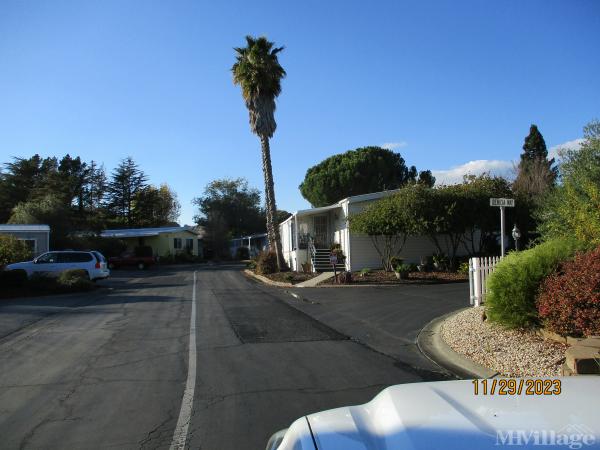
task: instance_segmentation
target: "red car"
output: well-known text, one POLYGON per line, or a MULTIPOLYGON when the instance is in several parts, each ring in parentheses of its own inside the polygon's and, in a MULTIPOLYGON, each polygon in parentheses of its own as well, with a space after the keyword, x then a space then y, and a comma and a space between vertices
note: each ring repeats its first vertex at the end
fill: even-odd
POLYGON ((156 260, 154 256, 151 255, 147 256, 137 255, 132 252, 127 252, 117 257, 110 257, 108 260, 108 264, 110 269, 117 269, 123 267, 136 267, 141 270, 143 270, 155 264, 156 260))

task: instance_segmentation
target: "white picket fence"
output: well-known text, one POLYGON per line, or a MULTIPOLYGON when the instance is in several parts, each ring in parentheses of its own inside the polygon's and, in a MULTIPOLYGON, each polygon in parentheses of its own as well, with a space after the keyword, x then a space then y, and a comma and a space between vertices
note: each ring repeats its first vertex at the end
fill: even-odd
POLYGON ((487 284, 487 280, 489 276, 494 270, 501 257, 485 257, 481 258, 469 258, 469 275, 470 297, 470 304, 474 306, 479 306, 485 302, 486 295, 488 291, 487 284))

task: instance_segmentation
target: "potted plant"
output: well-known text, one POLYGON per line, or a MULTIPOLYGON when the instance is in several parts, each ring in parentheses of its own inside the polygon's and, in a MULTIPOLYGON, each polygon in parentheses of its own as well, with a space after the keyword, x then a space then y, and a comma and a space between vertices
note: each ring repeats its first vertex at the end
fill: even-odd
POLYGON ((447 268, 448 260, 446 256, 443 253, 433 254, 433 263, 436 270, 444 270, 447 268))
POLYGON ((403 263, 399 264, 394 267, 394 272, 397 279, 408 279, 409 274, 411 269, 411 265, 403 263))
POLYGON ((403 258, 397 257, 393 257, 388 261, 390 261, 390 265, 389 268, 393 271, 395 271, 395 268, 400 265, 404 262, 403 258))

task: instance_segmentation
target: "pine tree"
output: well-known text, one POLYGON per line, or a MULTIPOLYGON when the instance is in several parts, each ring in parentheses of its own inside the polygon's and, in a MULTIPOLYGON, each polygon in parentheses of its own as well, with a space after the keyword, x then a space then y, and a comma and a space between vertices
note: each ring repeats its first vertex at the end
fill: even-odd
POLYGON ((117 220, 129 227, 132 226, 134 219, 134 202, 137 194, 143 190, 146 186, 147 177, 134 161, 131 157, 126 157, 112 173, 112 178, 108 186, 108 206, 112 213, 116 216, 117 220))

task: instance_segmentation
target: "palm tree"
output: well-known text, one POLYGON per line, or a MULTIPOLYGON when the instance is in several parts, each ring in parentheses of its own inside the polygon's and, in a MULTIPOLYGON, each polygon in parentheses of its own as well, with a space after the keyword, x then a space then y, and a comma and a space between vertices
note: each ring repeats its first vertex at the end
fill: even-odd
POLYGON ((276 220, 276 206, 269 140, 273 135, 276 129, 274 114, 276 108, 275 99, 281 92, 281 80, 287 74, 279 63, 277 56, 285 47, 274 48, 274 43, 269 41, 264 37, 255 38, 251 36, 246 36, 247 47, 235 48, 236 56, 236 61, 232 68, 234 85, 240 85, 246 106, 249 112, 249 119, 251 131, 259 137, 261 141, 262 158, 265 187, 267 230, 270 248, 276 250, 278 268, 282 271, 286 266, 283 256, 278 224, 276 220))

